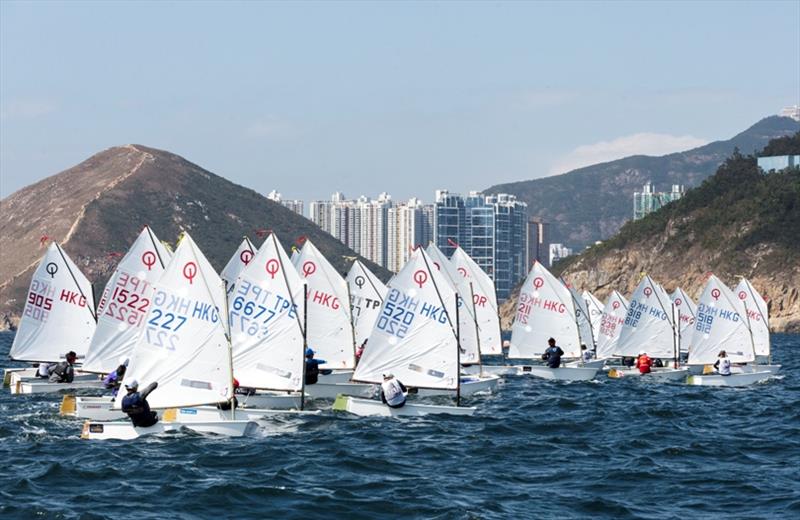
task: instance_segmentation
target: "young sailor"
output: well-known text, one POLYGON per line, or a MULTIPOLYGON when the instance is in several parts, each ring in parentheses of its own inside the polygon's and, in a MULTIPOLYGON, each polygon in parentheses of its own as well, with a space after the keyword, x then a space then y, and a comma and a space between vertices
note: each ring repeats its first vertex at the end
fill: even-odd
POLYGON ((382 375, 384 380, 381 386, 381 401, 391 408, 402 408, 406 403, 407 389, 403 383, 393 377, 392 373, 382 375))
POLYGON ((77 358, 75 351, 71 351, 66 354, 66 361, 54 365, 50 365, 49 370, 49 382, 54 383, 69 383, 73 382, 74 376, 74 368, 73 366, 77 358))
POLYGON ((368 342, 368 338, 363 341, 363 342, 358 348, 355 353, 355 364, 357 365, 363 355, 365 349, 368 342))
POLYGON ((582 344, 581 347, 582 356, 582 360, 585 362, 591 361, 594 357, 594 353, 590 350, 588 350, 587 346, 584 344, 582 344))
POLYGON ((719 352, 717 361, 715 362, 714 367, 717 371, 719 375, 724 376, 731 376, 731 363, 727 356, 726 352, 727 351, 723 350, 719 352))
POLYGON ((119 365, 119 367, 113 371, 108 374, 103 380, 104 385, 106 389, 110 389, 112 392, 112 396, 116 397, 117 395, 126 371, 127 367, 127 361, 123 364, 119 365))
POLYGON ((319 365, 327 363, 325 362, 327 361, 314 358, 315 352, 310 347, 306 351, 306 364, 305 385, 317 384, 320 372, 319 365))
POLYGON ((560 347, 556 345, 556 340, 551 337, 548 341, 549 346, 542 355, 542 359, 546 361, 549 368, 559 368, 561 363, 561 358, 564 354, 564 352, 560 347))
POLYGON ((651 373, 651 368, 653 364, 652 360, 647 355, 644 351, 640 351, 637 359, 636 360, 636 366, 639 370, 640 374, 644 374, 651 373))
POLYGON ((149 427, 154 425, 159 421, 156 412, 151 411, 146 398, 158 386, 158 382, 153 382, 140 392, 138 390, 138 381, 134 379, 126 385, 127 394, 122 401, 122 411, 128 415, 135 427, 149 427))
POLYGON ((45 379, 49 379, 50 375, 50 369, 49 371, 50 364, 45 362, 39 364, 38 369, 36 373, 37 378, 45 379))

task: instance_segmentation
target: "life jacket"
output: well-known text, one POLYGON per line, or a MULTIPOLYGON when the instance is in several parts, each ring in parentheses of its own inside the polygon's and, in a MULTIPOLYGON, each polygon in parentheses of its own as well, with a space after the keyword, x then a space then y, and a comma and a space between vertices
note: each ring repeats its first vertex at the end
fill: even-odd
POLYGON ((731 375, 731 361, 727 358, 719 358, 718 365, 718 374, 725 376, 731 375))
POLYGON ((403 404, 407 400, 398 380, 394 378, 383 382, 381 386, 387 405, 391 407, 396 407, 403 404))
POLYGON ((641 355, 637 360, 637 365, 641 374, 651 373, 652 360, 646 355, 641 355))
POLYGON ((143 398, 139 392, 135 392, 126 395, 122 400, 122 411, 128 415, 134 426, 145 427, 154 425, 156 421, 155 416, 151 411, 149 404, 145 398, 143 398))
POLYGON ((53 365, 51 365, 49 369, 50 374, 49 381, 55 383, 73 382, 74 376, 74 370, 71 364, 66 361, 53 365))
POLYGON ((318 361, 314 359, 306 359, 306 365, 305 384, 317 384, 320 371, 318 361))

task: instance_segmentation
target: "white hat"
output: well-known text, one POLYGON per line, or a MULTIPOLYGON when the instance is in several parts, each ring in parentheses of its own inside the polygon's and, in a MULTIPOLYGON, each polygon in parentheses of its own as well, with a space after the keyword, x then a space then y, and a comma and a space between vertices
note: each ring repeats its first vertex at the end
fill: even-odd
POLYGON ((639 355, 642 356, 640 355, 644 355, 646 354, 645 351, 641 350, 643 351, 639 351, 639 355))
POLYGON ((138 388, 138 381, 135 379, 134 379, 124 385, 129 389, 134 389, 138 388))

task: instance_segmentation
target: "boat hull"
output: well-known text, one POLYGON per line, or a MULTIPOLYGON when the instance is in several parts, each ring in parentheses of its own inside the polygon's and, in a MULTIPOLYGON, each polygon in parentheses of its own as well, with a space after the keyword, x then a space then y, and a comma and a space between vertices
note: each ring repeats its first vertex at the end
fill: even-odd
POLYGON ((573 367, 594 368, 601 369, 605 366, 606 360, 604 359, 594 359, 592 360, 583 362, 575 361, 567 363, 566 367, 573 367))
MULTIPOLYGON (((479 378, 467 377, 461 377, 460 393, 461 397, 466 397, 480 393, 490 393, 494 392, 501 377, 494 375, 485 375, 479 378)), ((415 394, 419 397, 446 396, 455 396, 455 390, 421 389, 417 389, 415 394)))
POLYGON ((307 398, 314 399, 335 399, 339 394, 367 398, 371 398, 377 396, 379 391, 378 385, 372 384, 346 383, 317 383, 305 386, 305 391, 307 398))
POLYGON ((320 374, 318 378, 318 383, 345 383, 350 382, 353 374, 354 370, 350 369, 333 369, 330 374, 320 374))
POLYGON ((71 383, 51 383, 46 381, 40 380, 28 382, 23 380, 17 381, 16 384, 10 387, 11 394, 34 394, 51 393, 65 391, 72 391, 90 389, 102 390, 104 387, 102 381, 96 380, 78 381, 74 381, 71 383))
POLYGON ((214 406, 200 406, 196 407, 191 407, 173 408, 164 410, 162 414, 162 421, 167 424, 174 423, 178 423, 182 424, 189 423, 238 420, 249 421, 256 421, 265 420, 271 417, 277 416, 296 415, 318 415, 322 412, 318 410, 307 411, 263 409, 237 408, 233 414, 230 410, 222 410, 214 406))
POLYGON ((503 376, 518 375, 520 366, 510 365, 470 365, 468 366, 462 367, 461 374, 474 375, 492 375, 503 376))
POLYGON ((338 396, 332 408, 334 411, 345 412, 360 416, 378 416, 387 417, 410 416, 421 416, 437 414, 469 416, 475 414, 476 408, 472 407, 464 407, 429 405, 407 403, 403 408, 391 408, 379 401, 346 396, 338 396))
POLYGON ((299 409, 301 404, 300 393, 278 393, 260 392, 252 395, 237 395, 240 406, 244 406, 262 409, 299 409))
POLYGON ((642 374, 635 368, 624 368, 616 367, 608 370, 608 377, 616 379, 623 378, 639 377, 655 381, 683 381, 690 373, 689 368, 680 368, 676 369, 668 368, 654 368, 650 373, 642 374))
POLYGON ((241 437, 252 433, 259 427, 255 421, 239 420, 215 420, 187 423, 174 422, 170 423, 161 421, 151 427, 144 428, 134 427, 129 421, 114 421, 110 422, 86 421, 83 426, 81 434, 81 439, 92 440, 132 440, 144 436, 179 430, 184 428, 201 433, 207 433, 229 437, 241 437))
POLYGON ((772 372, 766 371, 761 372, 755 372, 732 374, 729 376, 723 376, 716 374, 690 375, 687 379, 686 384, 700 386, 729 387, 743 387, 758 383, 768 379, 774 375, 772 372))
POLYGON ((526 365, 521 366, 521 374, 550 380, 569 381, 586 381, 594 379, 599 369, 597 368, 573 367, 562 367, 555 369, 544 366, 526 365))

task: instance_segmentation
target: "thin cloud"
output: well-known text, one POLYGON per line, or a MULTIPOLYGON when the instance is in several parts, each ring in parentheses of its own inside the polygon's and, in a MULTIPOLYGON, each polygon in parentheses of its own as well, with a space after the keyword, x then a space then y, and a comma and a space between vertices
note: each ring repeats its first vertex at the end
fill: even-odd
POLYGON ((690 149, 707 144, 707 140, 688 135, 676 136, 668 134, 650 133, 639 133, 621 137, 609 141, 603 141, 592 144, 579 146, 563 157, 555 161, 549 171, 550 175, 561 174, 582 167, 635 155, 644 155, 659 156, 690 149))
POLYGON ((0 116, 3 120, 10 119, 28 119, 40 117, 47 115, 56 111, 56 105, 48 100, 20 99, 7 103, 0 111, 0 116))

